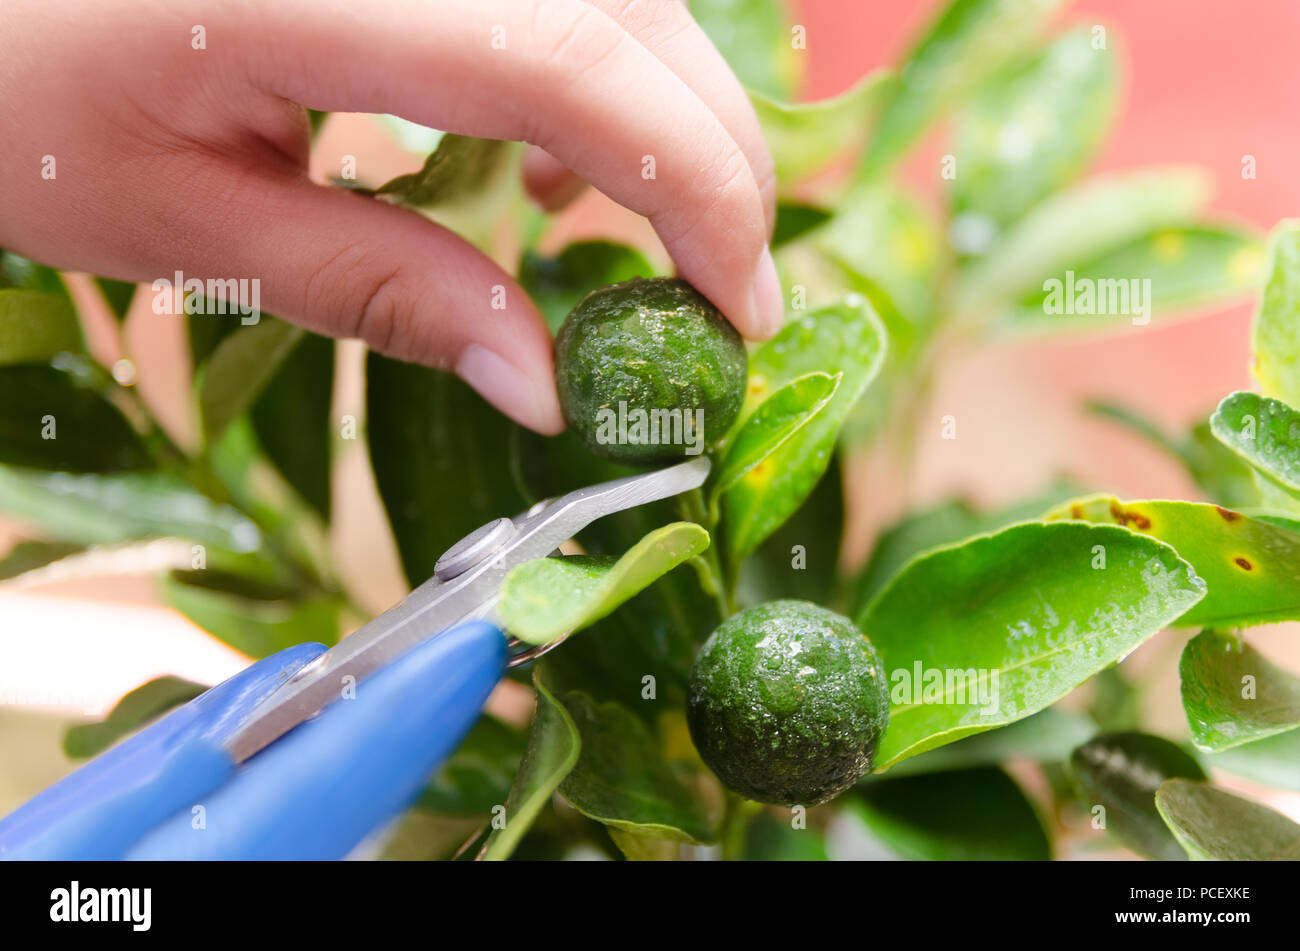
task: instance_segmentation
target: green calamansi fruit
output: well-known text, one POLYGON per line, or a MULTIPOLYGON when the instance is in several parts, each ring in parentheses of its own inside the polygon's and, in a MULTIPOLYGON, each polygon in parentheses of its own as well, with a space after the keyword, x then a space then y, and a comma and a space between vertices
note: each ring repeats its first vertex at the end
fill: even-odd
POLYGON ((875 648, 848 618, 804 600, 778 600, 751 608, 727 619, 713 632, 696 657, 688 683, 687 714, 690 733, 703 759, 727 787, 752 800, 779 805, 814 805, 830 799, 852 786, 871 766, 875 749, 889 721, 889 701, 884 670, 875 648))
POLYGON ((725 435, 741 409, 747 380, 747 356, 741 337, 711 302, 682 279, 636 279, 597 289, 586 296, 567 317, 556 339, 556 374, 561 405, 566 421, 596 454, 618 462, 651 465, 696 455, 725 435))

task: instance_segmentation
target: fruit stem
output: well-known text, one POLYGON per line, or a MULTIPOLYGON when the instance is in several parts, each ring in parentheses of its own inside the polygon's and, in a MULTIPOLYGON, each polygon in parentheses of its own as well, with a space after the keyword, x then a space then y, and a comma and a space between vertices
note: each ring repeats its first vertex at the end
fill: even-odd
POLYGON ((736 610, 714 542, 715 538, 716 518, 711 518, 705 504, 702 489, 695 488, 678 497, 682 517, 700 524, 710 533, 710 546, 693 560, 702 588, 714 598, 722 620, 729 618, 736 610))
POLYGON ((720 836, 721 856, 724 861, 738 861, 744 859, 746 834, 751 821, 762 809, 761 804, 747 799, 735 793, 727 791, 725 809, 720 836))

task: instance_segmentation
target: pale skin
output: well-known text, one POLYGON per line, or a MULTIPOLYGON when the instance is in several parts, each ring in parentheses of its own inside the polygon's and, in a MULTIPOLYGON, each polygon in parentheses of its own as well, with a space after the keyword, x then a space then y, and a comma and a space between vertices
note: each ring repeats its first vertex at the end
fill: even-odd
POLYGON ((775 180, 756 118, 736 78, 678 0, 205 0, 202 4, 157 0, 3 0, 0 17, 0 246, 54 266, 147 283, 180 269, 188 278, 260 278, 262 308, 320 333, 361 339, 385 354, 457 372, 509 417, 544 433, 564 428, 554 385, 550 335, 534 304, 508 274, 461 238, 414 213, 313 183, 307 178, 308 126, 305 109, 395 114, 421 124, 462 134, 530 142, 524 183, 543 206, 559 207, 588 183, 651 222, 679 270, 750 339, 767 338, 781 325, 782 295, 767 247, 774 216, 775 180), (46 154, 58 161, 54 180, 40 175, 46 154), (193 26, 204 26, 206 50, 192 48, 193 26), (505 310, 491 308, 495 285, 505 286, 505 310), (655 156, 655 179, 641 176, 645 155, 655 156))

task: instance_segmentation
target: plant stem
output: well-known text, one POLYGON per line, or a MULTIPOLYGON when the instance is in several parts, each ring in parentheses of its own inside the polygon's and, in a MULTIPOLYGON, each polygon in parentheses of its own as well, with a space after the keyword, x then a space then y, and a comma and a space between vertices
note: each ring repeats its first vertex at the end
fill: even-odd
POLYGON ((715 534, 716 518, 711 518, 701 488, 695 488, 679 496, 679 507, 684 518, 701 524, 710 532, 711 543, 704 552, 692 559, 703 589, 713 597, 720 613, 720 619, 724 620, 736 612, 733 593, 728 585, 717 548, 713 541, 715 534))

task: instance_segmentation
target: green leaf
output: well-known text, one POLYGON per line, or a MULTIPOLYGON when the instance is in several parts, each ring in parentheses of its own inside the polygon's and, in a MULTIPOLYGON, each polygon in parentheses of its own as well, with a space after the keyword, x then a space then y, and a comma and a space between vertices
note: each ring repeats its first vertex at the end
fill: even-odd
POLYGON ((1179 664, 1182 698, 1193 740, 1199 749, 1215 752, 1232 748, 1300 727, 1300 678, 1272 664, 1257 651, 1236 637, 1206 630, 1190 640, 1184 648, 1179 664))
POLYGON ((252 553, 262 545, 262 534, 249 519, 233 508, 212 501, 172 474, 151 472, 104 475, 52 473, 0 467, 0 510, 34 524, 50 539, 81 545, 104 544, 171 536, 187 539, 235 553, 252 553))
POLYGON ((1260 783, 1300 792, 1300 730, 1293 730, 1202 757, 1206 765, 1248 778, 1260 783))
POLYGON ((1211 429, 1216 438, 1252 466, 1258 475, 1262 487, 1269 486, 1292 498, 1300 499, 1300 413, 1284 402, 1248 392, 1236 392, 1222 401, 1210 420, 1211 429))
POLYGON ((882 777, 868 777, 869 781, 886 781, 902 776, 998 765, 1015 758, 1027 758, 1042 763, 1064 763, 1073 750, 1096 734, 1096 725, 1088 716, 1050 707, 1031 716, 1008 725, 969 737, 900 762, 882 777))
POLYGON ((1168 740, 1147 734, 1129 732, 1100 735, 1079 747, 1070 757, 1070 768, 1085 804, 1092 810, 1098 806, 1104 807, 1104 827, 1132 850, 1147 858, 1161 860, 1182 860, 1184 856, 1178 843, 1170 834, 1156 809, 1154 795, 1162 783, 1175 777, 1197 780, 1206 779, 1204 771, 1192 756, 1168 740))
POLYGON ((649 261, 636 249, 623 245, 602 241, 590 241, 570 244, 555 258, 543 257, 528 249, 524 252, 519 269, 519 282, 536 303, 553 334, 557 332, 568 314, 587 293, 603 286, 640 277, 653 277, 655 272, 649 261))
POLYGON ((205 436, 209 443, 216 442, 232 421, 249 411, 275 375, 302 341, 305 333, 301 328, 269 316, 264 316, 257 324, 240 328, 221 341, 214 351, 203 372, 199 386, 199 405, 205 436))
POLYGON ((774 163, 778 187, 785 190, 825 167, 834 159, 850 151, 856 152, 860 150, 894 83, 894 78, 886 71, 879 70, 866 76, 845 92, 830 98, 808 103, 781 102, 758 91, 750 91, 749 95, 774 163))
POLYGON ((747 861, 828 861, 829 857, 823 836, 814 828, 794 828, 788 818, 783 820, 768 812, 764 812, 753 818, 746 829, 743 858, 747 861))
POLYGON ((253 404, 251 414, 253 427, 263 451, 289 483, 322 518, 328 520, 330 512, 331 445, 335 434, 330 414, 334 380, 334 343, 331 339, 306 332, 253 404))
POLYGON ((0 250, 0 289, 15 288, 45 292, 68 298, 67 289, 58 271, 11 252, 0 250))
MULTIPOLYGON (((895 187, 864 185, 855 188, 838 203, 834 217, 818 232, 814 243, 827 255, 856 277, 880 288, 908 327, 921 328, 927 325, 934 303, 937 271, 946 249, 934 224, 923 208, 904 191, 895 187)), ((892 350, 894 327, 889 325, 892 350)))
POLYGON ((83 545, 58 542, 24 541, 13 546, 5 557, 0 560, 0 580, 6 580, 45 566, 85 549, 83 545))
POLYGON ((770 244, 774 250, 797 240, 833 217, 833 212, 817 206, 790 201, 778 202, 774 231, 770 244))
POLYGON ((909 564, 857 618, 858 626, 878 648, 891 682, 891 723, 876 753, 877 769, 965 736, 1019 720, 1046 707, 1182 615, 1205 595, 1204 581, 1166 544, 1116 527, 1060 522, 1021 524, 920 556, 909 564), (934 670, 945 683, 940 697, 927 697, 922 689, 934 670))
POLYGON ((1291 219, 1280 222, 1271 234, 1269 245, 1267 276, 1254 319, 1253 330, 1254 375, 1263 393, 1295 406, 1300 406, 1300 220, 1291 219))
POLYGON ((1207 595, 1177 622, 1181 625, 1228 627, 1300 619, 1300 534, 1216 505, 1179 501, 1122 501, 1111 496, 1095 496, 1067 503, 1047 515, 1047 519, 1071 519, 1103 524, 1113 523, 1169 543, 1207 584, 1207 595))
POLYGON ((79 374, 48 366, 10 366, 0 368, 0 464, 73 472, 112 472, 147 468, 153 462, 138 434, 120 411, 79 374))
POLYGON ((82 350, 81 334, 75 310, 66 295, 26 289, 0 289, 0 366, 29 363, 42 363, 60 352, 74 352, 82 350))
POLYGON ((690 0, 689 7, 691 15, 721 53, 734 73, 747 88, 756 89, 767 95, 788 98, 797 86, 801 62, 792 42, 791 27, 786 6, 782 0, 690 0))
POLYGON ((94 281, 108 306, 111 314, 120 322, 124 320, 137 290, 137 284, 130 282, 121 281, 102 277, 95 277, 94 281))
POLYGON ((503 827, 493 829, 478 856, 485 860, 503 860, 508 858, 562 782, 578 761, 581 745, 580 735, 572 717, 543 681, 543 664, 534 669, 534 683, 537 693, 537 705, 526 749, 505 804, 505 822, 503 827))
POLYGON ((1060 4, 1061 0, 955 0, 949 4, 916 43, 899 73, 900 81, 887 102, 864 161, 863 174, 876 175, 890 167, 943 111, 964 97, 1035 39, 1046 20, 1060 4))
POLYGON ((687 782, 692 777, 685 764, 669 761, 645 722, 619 703, 609 702, 598 703, 578 690, 559 696, 580 732, 582 752, 577 763, 558 788, 566 800, 583 814, 610 827, 639 835, 691 844, 712 842, 716 837, 717 822, 687 782))
POLYGON ((1044 282, 1072 267, 1078 269, 1120 247, 1164 229, 1180 226, 1195 218, 1209 199, 1209 178, 1201 168, 1173 167, 1139 170, 1091 178, 1048 197, 1017 222, 986 255, 971 262, 959 276, 953 299, 954 309, 965 314, 996 316, 1028 296, 1044 290, 1044 282))
POLYGON ((772 393, 801 376, 817 371, 843 375, 829 404, 721 496, 725 525, 725 549, 728 563, 734 567, 794 513, 811 492, 830 463, 839 429, 848 413, 879 370, 887 347, 884 329, 867 299, 857 295, 833 307, 823 308, 787 325, 779 334, 750 355, 750 394, 743 414, 752 413, 772 393))
POLYGON ((492 177, 505 155, 506 143, 498 140, 476 138, 447 133, 442 137, 436 149, 429 155, 420 171, 394 178, 376 190, 376 195, 387 196, 397 203, 419 207, 429 207, 463 199, 482 189, 492 177))
POLYGON ((740 606, 745 607, 780 598, 794 598, 825 604, 832 603, 839 578, 839 561, 844 523, 844 491, 841 460, 833 460, 811 494, 793 515, 741 563, 735 599, 740 606))
POLYGON ((979 767, 936 774, 892 778, 859 786, 849 798, 849 808, 891 851, 908 860, 965 861, 969 860, 1040 861, 1051 859, 1051 846, 1039 814, 1014 780, 998 767, 979 767))
POLYGON ((950 500, 930 509, 908 515, 879 536, 869 560, 855 580, 850 600, 852 615, 860 614, 880 590, 909 562, 920 553, 978 535, 993 532, 1016 522, 1035 519, 1057 504, 1078 494, 1073 484, 1059 483, 1040 495, 1004 509, 982 513, 963 500, 950 500))
POLYGON ((1248 294, 1257 286, 1263 249, 1253 234, 1222 228, 1186 227, 1163 229, 1109 251, 1089 262, 1057 271, 1037 289, 1026 297, 1004 325, 1015 332, 1068 332, 1106 328, 1116 321, 1141 326, 1195 308, 1203 308, 1248 294))
POLYGON ((512 515, 529 507, 503 458, 514 437, 515 426, 452 374, 385 358, 372 352, 367 361, 367 433, 372 467, 394 534, 408 581, 414 586, 432 575, 437 557, 462 537, 494 518, 512 515))
POLYGON ((953 152, 959 167, 951 192, 955 214, 988 228, 990 238, 1083 170, 1095 154, 1110 127, 1118 99, 1117 59, 1110 44, 1095 47, 1093 26, 1082 25, 1060 36, 1047 48, 1018 63, 986 84, 958 115, 953 152))
POLYGON ((815 372, 798 377, 783 385, 764 400, 746 419, 729 441, 724 458, 716 476, 713 493, 722 493, 729 489, 813 420, 829 403, 843 378, 842 374, 831 375, 815 372))
POLYGON ((1170 779, 1157 790, 1155 800, 1161 816, 1190 857, 1199 860, 1235 861, 1300 860, 1300 826, 1273 810, 1204 783, 1181 779, 1170 779))
POLYGON ((478 721, 453 754, 446 760, 418 798, 416 805, 420 810, 441 815, 475 817, 486 821, 493 807, 506 802, 515 775, 527 746, 527 737, 525 733, 485 713, 478 721))
POLYGON ((165 601, 211 635, 252 658, 265 657, 289 647, 306 642, 317 642, 330 646, 338 640, 339 608, 337 599, 329 594, 299 598, 279 590, 265 590, 255 582, 209 569, 197 571, 172 572, 160 579, 160 591, 165 601))
POLYGON ((602 618, 663 575, 708 547, 710 534, 698 524, 681 521, 652 532, 616 561, 607 557, 577 556, 537 559, 514 567, 504 580, 496 610, 506 629, 523 641, 539 645, 585 627, 602 618))
POLYGON ((172 676, 165 676, 151 680, 123 696, 102 722, 72 726, 66 732, 63 745, 64 752, 69 758, 78 759, 92 757, 107 749, 122 738, 161 716, 175 707, 190 701, 209 689, 204 685, 172 676))

